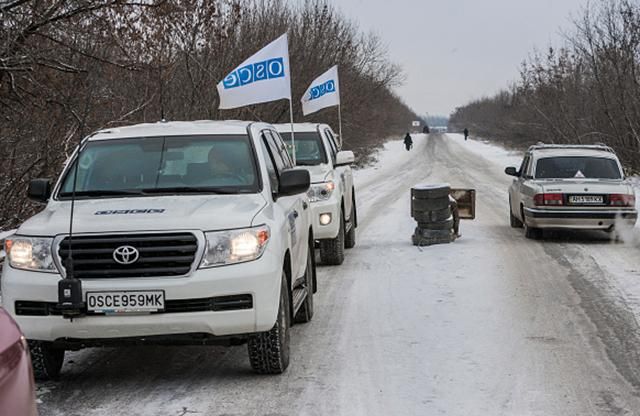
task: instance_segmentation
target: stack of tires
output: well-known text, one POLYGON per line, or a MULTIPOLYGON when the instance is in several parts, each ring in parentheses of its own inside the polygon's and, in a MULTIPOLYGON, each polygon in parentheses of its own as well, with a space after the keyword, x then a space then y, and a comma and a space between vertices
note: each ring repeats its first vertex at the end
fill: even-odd
POLYGON ((418 224, 412 237, 413 244, 417 246, 426 246, 434 244, 442 244, 452 242, 454 238, 453 227, 453 219, 449 201, 450 186, 446 184, 439 184, 435 185, 417 185, 411 189, 411 215, 418 224))

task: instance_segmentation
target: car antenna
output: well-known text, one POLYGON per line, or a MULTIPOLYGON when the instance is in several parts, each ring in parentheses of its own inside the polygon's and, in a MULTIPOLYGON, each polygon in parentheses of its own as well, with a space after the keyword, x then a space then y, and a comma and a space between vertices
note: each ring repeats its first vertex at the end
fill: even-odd
POLYGON ((62 314, 63 318, 72 320, 83 315, 85 305, 83 300, 82 283, 76 276, 74 268, 73 255, 73 225, 75 205, 77 182, 80 160, 84 143, 97 132, 83 138, 86 127, 86 119, 88 114, 90 97, 88 96, 84 116, 80 121, 79 132, 80 139, 77 147, 76 154, 75 163, 73 167, 73 179, 69 222, 68 249, 67 259, 63 259, 66 272, 65 277, 58 282, 58 301, 57 308, 62 314))

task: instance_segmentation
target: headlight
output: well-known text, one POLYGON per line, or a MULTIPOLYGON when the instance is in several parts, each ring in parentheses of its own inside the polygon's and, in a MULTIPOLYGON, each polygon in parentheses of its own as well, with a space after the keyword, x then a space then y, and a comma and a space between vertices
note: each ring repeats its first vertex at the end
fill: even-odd
POLYGON ((312 184, 309 189, 308 193, 307 193, 309 197, 311 202, 315 202, 320 201, 327 200, 331 197, 332 193, 335 188, 335 183, 332 181, 328 181, 323 183, 317 184, 312 184))
POLYGON ((47 272, 57 272, 53 259, 52 252, 53 238, 27 237, 13 237, 5 241, 5 248, 9 261, 11 267, 18 269, 47 272))
POLYGON ((252 228, 215 232, 209 232, 205 233, 206 245, 204 256, 200 266, 202 268, 207 268, 245 262, 255 260, 261 257, 265 249, 270 237, 270 230, 268 226, 264 225, 252 228))

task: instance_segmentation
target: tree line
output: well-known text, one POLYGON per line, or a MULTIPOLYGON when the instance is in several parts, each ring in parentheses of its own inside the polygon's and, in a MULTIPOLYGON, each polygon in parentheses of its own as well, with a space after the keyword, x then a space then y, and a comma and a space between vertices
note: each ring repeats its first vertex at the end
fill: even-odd
POLYGON ((492 97, 481 98, 455 110, 450 119, 451 128, 459 130, 468 127, 474 134, 501 141, 518 149, 537 142, 586 144, 605 143, 613 147, 627 166, 636 171, 640 170, 640 44, 640 4, 634 0, 610 0, 602 2, 592 2, 581 11, 578 18, 574 19, 572 31, 565 35, 566 43, 559 49, 549 48, 545 53, 535 52, 522 65, 519 81, 492 97))
POLYGON ((329 122, 337 130, 336 109, 328 109, 303 119, 299 99, 314 78, 335 64, 339 65, 342 100, 344 147, 363 154, 392 134, 400 135, 416 116, 392 91, 404 80, 400 67, 390 61, 386 50, 377 36, 363 32, 326 0, 308 0, 296 3, 278 0, 9 0, 0 4, 0 230, 15 226, 38 209, 24 199, 27 182, 34 177, 55 177, 81 137, 97 129, 141 122, 155 122, 159 120, 242 119, 279 123, 289 121, 288 102, 277 102, 234 110, 218 110, 219 100, 215 86, 226 74, 259 49, 283 33, 289 33, 295 121, 329 122))

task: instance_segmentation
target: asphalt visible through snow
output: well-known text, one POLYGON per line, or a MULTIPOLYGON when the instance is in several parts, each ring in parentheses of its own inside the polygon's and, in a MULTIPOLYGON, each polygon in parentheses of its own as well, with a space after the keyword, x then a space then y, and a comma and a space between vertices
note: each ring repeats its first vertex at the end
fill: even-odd
MULTIPOLYGON (((596 233, 567 233, 550 235, 543 241, 526 240, 521 230, 509 228, 507 204, 508 178, 498 166, 445 135, 417 136, 413 150, 388 164, 372 168, 356 182, 360 223, 357 246, 348 252, 343 266, 319 267, 314 321, 292 328, 291 364, 285 375, 260 377, 251 372, 245 347, 136 347, 86 350, 67 354, 61 380, 38 385, 41 415, 515 415, 640 415, 640 329, 636 316, 612 282, 613 264, 640 277, 640 258, 636 245, 609 243, 607 236, 596 233), (419 182, 447 182, 456 187, 474 187, 478 193, 478 219, 461 223, 462 238, 452 244, 419 248, 411 246, 410 187, 419 182)), ((406 152, 399 144, 396 152, 406 152)))

